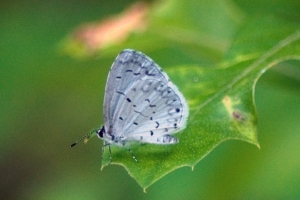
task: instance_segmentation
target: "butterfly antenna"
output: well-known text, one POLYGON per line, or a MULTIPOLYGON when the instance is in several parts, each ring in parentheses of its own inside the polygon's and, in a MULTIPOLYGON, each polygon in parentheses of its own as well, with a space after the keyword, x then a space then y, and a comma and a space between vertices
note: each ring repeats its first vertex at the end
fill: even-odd
POLYGON ((74 147, 76 145, 81 141, 86 138, 87 139, 91 138, 93 135, 97 133, 98 129, 94 130, 87 134, 82 137, 74 143, 70 145, 70 148, 74 147))

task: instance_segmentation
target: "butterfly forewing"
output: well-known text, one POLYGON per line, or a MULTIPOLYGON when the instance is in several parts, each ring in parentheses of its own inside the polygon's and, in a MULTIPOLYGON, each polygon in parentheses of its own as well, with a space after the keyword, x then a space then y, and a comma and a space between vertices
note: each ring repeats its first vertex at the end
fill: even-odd
POLYGON ((115 117, 116 112, 120 107, 121 102, 124 100, 124 94, 135 84, 137 80, 148 79, 153 79, 167 81, 168 78, 162 73, 160 68, 149 58, 141 53, 130 50, 123 50, 119 55, 114 62, 110 71, 107 82, 106 87, 104 105, 104 109, 105 125, 106 129, 112 126, 113 120, 115 117))

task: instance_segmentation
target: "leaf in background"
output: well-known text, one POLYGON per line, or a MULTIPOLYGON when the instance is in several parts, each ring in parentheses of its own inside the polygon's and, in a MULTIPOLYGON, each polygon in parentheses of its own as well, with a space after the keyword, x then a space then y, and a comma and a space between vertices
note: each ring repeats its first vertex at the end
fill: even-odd
POLYGON ((244 12, 252 16, 270 15, 287 20, 294 21, 299 21, 300 19, 300 14, 299 10, 300 6, 300 1, 296 0, 288 0, 284 1, 280 0, 267 0, 263 1, 259 0, 254 0, 250 1, 246 0, 233 0, 233 2, 237 4, 244 12))
POLYGON ((237 7, 223 0, 188 1, 176 0, 168 0, 164 1, 156 1, 152 4, 138 3, 131 5, 122 13, 116 17, 109 17, 93 24, 81 26, 74 31, 60 44, 64 53, 73 57, 86 58, 94 55, 109 56, 115 56, 115 53, 120 51, 120 49, 131 48, 145 52, 151 50, 164 49, 168 48, 175 49, 179 45, 182 49, 181 54, 185 54, 198 62, 204 62, 209 63, 218 61, 229 44, 237 28, 242 22, 243 16, 237 7))
POLYGON ((186 47, 185 49, 199 57, 199 55, 204 54, 202 57, 206 58, 210 57, 215 60, 214 56, 220 57, 227 48, 233 35, 244 19, 243 15, 235 5, 227 1, 219 0, 192 1, 170 0, 153 11, 150 25, 149 32, 153 32, 160 36, 165 38, 170 41, 178 43, 186 47))
MULTIPOLYGON (((165 175, 175 169, 185 166, 191 166, 192 168, 206 155, 215 147, 222 142, 231 139, 237 139, 249 142, 258 146, 256 125, 257 123, 257 116, 254 103, 254 87, 257 80, 262 73, 267 69, 284 60, 300 58, 300 31, 298 26, 277 20, 274 18, 261 18, 248 21, 240 31, 235 41, 218 67, 210 68, 202 68, 198 66, 181 66, 166 70, 171 79, 179 88, 182 91, 188 102, 190 107, 190 114, 186 129, 176 135, 180 140, 179 144, 162 146, 147 144, 143 145, 139 144, 133 144, 130 148, 140 162, 134 162, 126 149, 119 147, 112 146, 112 150, 113 164, 118 164, 124 166, 132 177, 145 189, 165 175)), ((108 165, 109 155, 108 150, 104 152, 103 166, 108 165)))
POLYGON ((147 24, 145 16, 148 13, 149 7, 146 3, 138 2, 128 7, 123 13, 118 16, 110 17, 100 21, 101 22, 83 25, 78 28, 66 39, 62 42, 63 51, 68 54, 72 56, 79 57, 88 57, 94 55, 98 51, 106 48, 123 42, 134 32, 138 32, 146 28, 147 24))

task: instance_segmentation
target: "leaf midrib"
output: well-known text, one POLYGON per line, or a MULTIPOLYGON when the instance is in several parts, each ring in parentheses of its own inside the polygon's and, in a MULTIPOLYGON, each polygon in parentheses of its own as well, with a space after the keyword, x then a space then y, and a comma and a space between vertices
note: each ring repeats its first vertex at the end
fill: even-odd
MULTIPOLYGON (((198 113, 202 108, 206 106, 215 99, 219 97, 224 93, 235 85, 235 84, 254 70, 263 62, 272 56, 284 47, 299 39, 300 39, 300 31, 296 31, 295 33, 289 35, 278 43, 264 54, 261 56, 250 65, 239 75, 234 78, 231 82, 226 85, 221 89, 198 106, 193 109, 195 111, 191 117, 190 115, 190 121, 193 121, 193 119, 198 113)), ((267 66, 265 67, 266 69, 271 67, 276 64, 275 62, 273 65, 267 66)), ((263 73, 262 71, 261 74, 263 73)))

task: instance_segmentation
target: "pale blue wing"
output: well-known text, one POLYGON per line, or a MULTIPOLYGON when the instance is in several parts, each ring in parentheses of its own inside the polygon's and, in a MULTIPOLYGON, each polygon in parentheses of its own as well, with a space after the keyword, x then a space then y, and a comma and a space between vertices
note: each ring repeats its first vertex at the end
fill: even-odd
POLYGON ((178 90, 170 81, 167 75, 149 58, 142 53, 129 50, 123 50, 115 61, 110 71, 107 82, 104 104, 105 129, 108 133, 117 137, 121 137, 125 140, 141 140, 142 142, 162 144, 165 143, 177 143, 176 137, 169 136, 184 128, 188 114, 188 107, 186 101, 183 96, 178 90))
POLYGON ((110 70, 107 81, 106 86, 105 92, 104 107, 105 129, 107 130, 113 125, 113 121, 115 113, 120 109, 120 103, 124 100, 122 94, 126 94, 129 89, 135 84, 137 80, 153 79, 158 80, 165 82, 169 81, 168 77, 162 73, 160 67, 156 64, 148 57, 138 52, 131 50, 123 50, 118 56, 114 62, 110 70))

